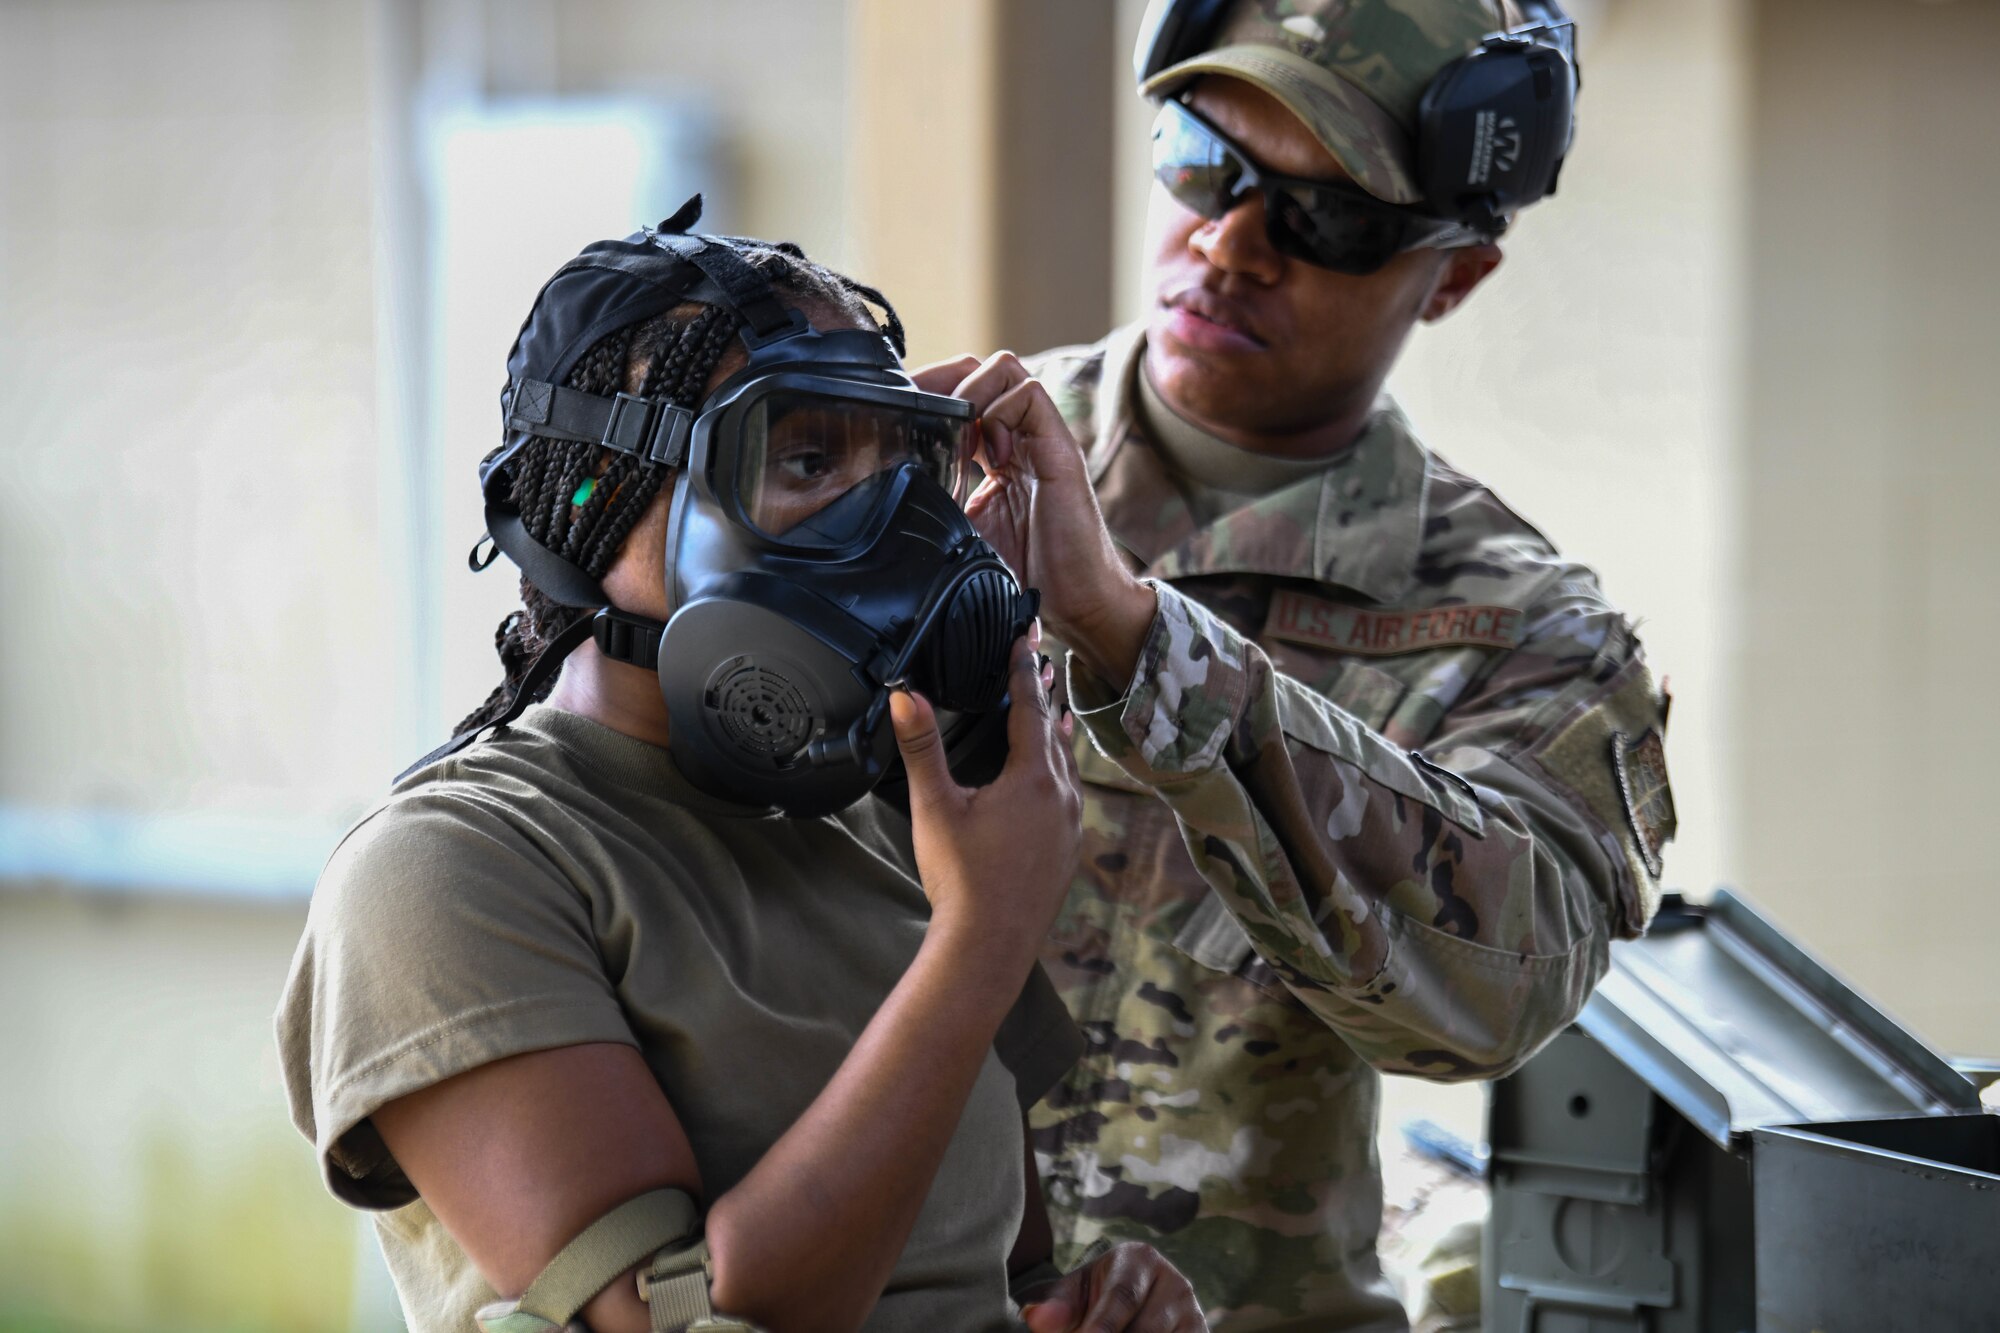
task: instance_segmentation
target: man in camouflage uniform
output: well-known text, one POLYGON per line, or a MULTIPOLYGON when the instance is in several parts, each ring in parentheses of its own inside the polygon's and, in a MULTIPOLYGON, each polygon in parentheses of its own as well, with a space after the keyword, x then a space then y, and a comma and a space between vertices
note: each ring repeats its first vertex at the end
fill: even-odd
MULTIPOLYGON (((1404 253, 1366 278, 1322 270, 1271 250, 1257 196, 1210 222, 1154 190, 1147 318, 1092 347, 1052 351, 1031 364, 1073 432, 1124 569, 1151 582, 1137 656, 1068 636, 1086 807, 1083 865, 1043 957, 1092 1048, 1032 1116, 1059 1258, 1069 1261, 1099 1238, 1150 1240, 1192 1279, 1218 1330, 1404 1328, 1405 1318, 1379 1267, 1378 1070, 1449 1080, 1493 1078, 1515 1067, 1574 1017, 1606 967, 1610 940, 1641 933, 1657 904, 1660 849, 1674 828, 1661 744, 1666 711, 1630 627, 1595 580, 1479 483, 1430 454, 1380 388, 1411 326, 1449 312, 1500 260, 1494 244, 1404 253)), ((1154 79, 1149 94, 1180 92, 1270 172, 1355 181, 1388 202, 1416 202, 1408 151, 1418 98, 1436 70, 1515 18, 1491 0, 1264 0, 1235 6, 1210 51, 1154 79)), ((1093 578, 1079 556, 1042 581, 1053 629, 1082 618, 1062 603, 1093 578)))

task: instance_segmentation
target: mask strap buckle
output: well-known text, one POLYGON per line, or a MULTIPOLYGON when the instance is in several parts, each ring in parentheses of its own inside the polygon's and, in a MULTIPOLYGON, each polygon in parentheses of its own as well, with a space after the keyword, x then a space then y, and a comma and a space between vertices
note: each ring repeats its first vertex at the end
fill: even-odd
POLYGON ((657 670, 661 639, 666 627, 664 623, 607 606, 598 611, 593 618, 592 636, 601 653, 611 660, 650 670, 657 670))
POLYGON ((759 333, 753 326, 747 324, 739 331, 741 339, 752 354, 770 344, 812 332, 812 326, 802 311, 792 308, 787 311, 788 318, 786 323, 768 332, 759 333))
POLYGON ((619 392, 613 398, 600 442, 603 446, 665 466, 676 467, 684 460, 695 414, 680 405, 619 392))

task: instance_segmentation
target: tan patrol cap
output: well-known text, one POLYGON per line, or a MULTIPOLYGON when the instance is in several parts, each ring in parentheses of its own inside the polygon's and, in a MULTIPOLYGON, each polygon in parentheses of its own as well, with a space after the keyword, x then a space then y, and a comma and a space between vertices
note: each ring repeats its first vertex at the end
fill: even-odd
POLYGON ((1391 203, 1414 204, 1424 197, 1416 183, 1417 108, 1432 79, 1444 67, 1478 46, 1486 35, 1518 25, 1523 19, 1512 0, 1238 0, 1225 15, 1209 50, 1164 69, 1141 86, 1144 95, 1167 96, 1202 74, 1237 76, 1269 93, 1294 113, 1364 189, 1391 203))

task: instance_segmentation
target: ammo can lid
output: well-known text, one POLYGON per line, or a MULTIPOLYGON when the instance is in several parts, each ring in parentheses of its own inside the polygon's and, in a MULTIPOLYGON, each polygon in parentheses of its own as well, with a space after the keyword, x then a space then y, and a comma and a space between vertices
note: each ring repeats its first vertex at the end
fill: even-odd
POLYGON ((1939 1054, 1792 941, 1738 896, 1724 889, 1705 905, 1689 904, 1670 894, 1647 937, 1613 945, 1609 972, 1577 1020, 1579 1026, 1713 1141, 1724 1148, 1747 1147, 1748 1132, 1758 1128, 1980 1110, 1978 1088, 1939 1054))

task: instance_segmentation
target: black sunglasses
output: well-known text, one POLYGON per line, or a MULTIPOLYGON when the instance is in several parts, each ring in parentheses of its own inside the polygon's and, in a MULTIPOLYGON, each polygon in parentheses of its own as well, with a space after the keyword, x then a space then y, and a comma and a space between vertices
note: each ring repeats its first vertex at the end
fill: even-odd
POLYGON ((1171 99, 1163 103, 1152 130, 1154 175, 1175 201, 1204 218, 1217 221, 1257 192, 1264 198, 1267 237, 1277 252, 1332 271, 1359 276, 1375 273, 1402 251, 1475 243, 1486 238, 1461 224, 1431 217, 1378 199, 1353 183, 1284 177, 1259 170, 1242 148, 1185 104, 1171 99))

